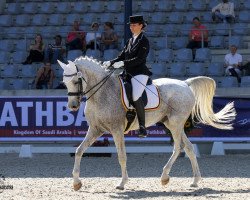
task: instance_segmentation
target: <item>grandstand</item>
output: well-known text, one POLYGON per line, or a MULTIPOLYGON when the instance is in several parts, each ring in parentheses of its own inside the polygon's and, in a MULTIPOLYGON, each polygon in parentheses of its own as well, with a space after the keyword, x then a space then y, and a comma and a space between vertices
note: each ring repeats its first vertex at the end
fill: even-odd
MULTIPOLYGON (((211 21, 211 8, 219 2, 219 0, 174 0, 170 1, 162 0, 145 0, 143 1, 133 0, 133 14, 142 14, 149 24, 147 28, 146 33, 151 43, 151 50, 148 60, 148 64, 155 73, 153 77, 169 77, 184 80, 189 77, 203 75, 212 77, 220 88, 216 91, 219 95, 230 96, 250 94, 250 73, 245 70, 240 87, 238 85, 235 77, 225 77, 223 65, 224 57, 228 50, 229 44, 236 44, 239 48, 238 52, 242 54, 244 61, 250 60, 250 17, 249 13, 250 5, 250 1, 236 0, 231 0, 235 6, 236 20, 234 24, 216 24, 211 21), (192 20, 195 16, 199 17, 201 21, 209 30, 209 47, 206 49, 197 49, 197 56, 195 62, 192 59, 192 54, 189 49, 185 49, 187 43, 189 30, 192 25, 192 20)), ((0 90, 26 90, 30 89, 30 85, 36 74, 36 70, 42 65, 39 63, 35 63, 29 66, 24 66, 21 64, 25 59, 28 53, 27 50, 36 33, 41 33, 46 44, 50 43, 55 34, 61 34, 65 39, 67 32, 71 31, 71 25, 75 19, 81 20, 81 30, 89 31, 92 22, 96 21, 102 24, 106 21, 114 22, 115 30, 119 35, 120 49, 123 45, 124 9, 124 1, 112 0, 107 1, 99 0, 86 0, 82 1, 70 0, 7 0, 0 3, 0 90)), ((110 59, 116 56, 118 51, 109 51, 104 52, 104 57, 100 58, 100 54, 90 51, 85 54, 104 60, 110 59)), ((55 87, 62 77, 62 75, 59 65, 52 65, 56 71, 55 87)))

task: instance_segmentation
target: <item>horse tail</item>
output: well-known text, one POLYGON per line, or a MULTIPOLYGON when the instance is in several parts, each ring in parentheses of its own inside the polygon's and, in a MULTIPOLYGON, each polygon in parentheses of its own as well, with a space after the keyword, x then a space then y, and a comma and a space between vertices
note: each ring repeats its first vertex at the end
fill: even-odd
POLYGON ((195 104, 193 109, 191 113, 192 117, 192 119, 202 123, 205 124, 221 129, 229 129, 227 130, 233 129, 232 125, 232 121, 234 120, 236 116, 236 112, 234 108, 234 102, 229 103, 220 111, 216 113, 213 112, 212 103, 214 94, 215 94, 216 85, 215 81, 211 78, 203 76, 199 76, 199 77, 190 78, 185 81, 188 84, 192 91, 195 97, 195 104))

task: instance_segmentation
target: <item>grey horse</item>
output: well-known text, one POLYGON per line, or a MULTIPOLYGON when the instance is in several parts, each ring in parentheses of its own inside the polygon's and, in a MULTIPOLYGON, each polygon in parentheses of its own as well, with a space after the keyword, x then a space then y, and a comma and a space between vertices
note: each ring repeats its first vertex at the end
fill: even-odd
MULTIPOLYGON (((76 112, 81 104, 82 95, 85 95, 87 99, 85 110, 85 116, 88 122, 89 126, 86 136, 83 141, 76 150, 74 167, 73 172, 73 186, 75 191, 79 190, 82 184, 79 178, 80 172, 80 163, 82 156, 86 149, 94 143, 97 138, 101 136, 104 132, 108 132, 112 134, 117 150, 119 163, 121 167, 122 178, 116 188, 122 190, 127 182, 128 178, 126 164, 127 158, 124 137, 124 132, 126 124, 126 112, 123 107, 121 100, 120 88, 117 75, 112 74, 109 78, 105 79, 109 73, 107 70, 103 69, 101 63, 89 57, 79 57, 74 62, 70 61, 66 64, 58 61, 64 71, 63 78, 68 91, 68 108, 76 112), (107 80, 97 91, 97 87, 93 87, 102 80, 107 80)), ((163 169, 161 180, 162 185, 167 185, 170 179, 169 172, 183 147, 191 162, 194 178, 191 187, 197 187, 201 177, 199 168, 193 146, 187 137, 184 131, 184 125, 190 114, 199 122, 205 124, 221 129, 232 129, 232 122, 235 118, 236 114, 233 103, 227 104, 222 110, 217 113, 213 113, 212 102, 216 86, 215 81, 208 77, 201 76, 190 78, 184 81, 166 78, 156 79, 152 81, 158 88, 160 96, 162 100, 158 109, 146 112, 146 127, 150 126, 158 122, 162 122, 172 133, 174 141, 174 147, 172 155, 163 169)), ((137 118, 130 128, 130 130, 137 130, 139 127, 137 118)))

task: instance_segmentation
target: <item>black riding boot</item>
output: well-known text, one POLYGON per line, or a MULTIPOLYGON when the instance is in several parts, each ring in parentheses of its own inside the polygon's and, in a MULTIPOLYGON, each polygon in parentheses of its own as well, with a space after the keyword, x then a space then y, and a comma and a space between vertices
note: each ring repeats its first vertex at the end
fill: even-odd
POLYGON ((139 137, 147 137, 147 132, 145 126, 145 115, 144 104, 142 99, 141 97, 136 101, 134 101, 134 105, 136 110, 137 116, 139 123, 139 137))

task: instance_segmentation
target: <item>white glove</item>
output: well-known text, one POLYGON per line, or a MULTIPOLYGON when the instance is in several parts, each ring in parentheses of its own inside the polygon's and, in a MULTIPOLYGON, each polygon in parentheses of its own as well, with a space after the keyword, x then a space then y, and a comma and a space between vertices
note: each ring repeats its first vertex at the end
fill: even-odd
POLYGON ((115 62, 113 65, 114 68, 120 68, 124 66, 124 62, 122 61, 118 61, 120 62, 115 62))
POLYGON ((109 61, 104 61, 102 65, 102 68, 107 69, 109 66, 110 68, 111 62, 109 61))

